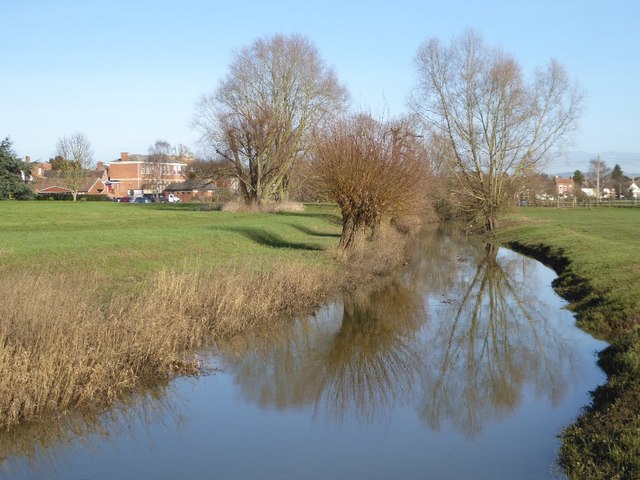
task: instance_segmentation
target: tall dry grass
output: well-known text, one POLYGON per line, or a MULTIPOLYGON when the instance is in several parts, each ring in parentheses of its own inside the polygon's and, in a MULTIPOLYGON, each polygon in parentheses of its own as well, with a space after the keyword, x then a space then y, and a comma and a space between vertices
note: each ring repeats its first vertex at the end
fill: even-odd
POLYGON ((308 312, 339 288, 335 273, 306 266, 288 265, 263 273, 239 269, 234 271, 193 273, 186 270, 179 273, 161 272, 134 290, 106 293, 99 288, 100 279, 78 278, 64 274, 40 276, 22 273, 0 279, 3 300, 0 304, 0 428, 9 429, 21 422, 61 412, 71 408, 109 404, 144 381, 199 372, 199 365, 193 349, 222 336, 232 335, 252 328, 266 328, 291 315, 308 312))
POLYGON ((224 204, 221 209, 226 212, 257 212, 264 213, 287 212, 300 212, 304 211, 304 206, 302 203, 285 200, 286 201, 274 202, 268 202, 260 204, 251 204, 247 205, 243 200, 234 200, 224 204))

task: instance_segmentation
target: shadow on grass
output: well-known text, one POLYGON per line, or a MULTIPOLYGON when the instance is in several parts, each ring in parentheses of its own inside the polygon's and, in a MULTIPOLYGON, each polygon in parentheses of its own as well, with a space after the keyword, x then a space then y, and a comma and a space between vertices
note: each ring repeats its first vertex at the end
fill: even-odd
POLYGON ((246 227, 248 228, 237 227, 235 228, 224 228, 224 230, 238 233, 255 242, 261 245, 276 248, 299 249, 297 250, 319 251, 324 249, 322 247, 314 244, 291 242, 285 240, 277 234, 261 229, 246 227))
POLYGON ((155 210, 187 211, 222 211, 222 203, 180 203, 159 203, 143 204, 148 208, 155 210))
POLYGON ((280 216, 303 217, 318 219, 325 219, 328 223, 336 225, 342 225, 342 221, 340 216, 336 214, 324 213, 300 212, 275 212, 275 214, 280 216))
POLYGON ((338 233, 319 232, 308 227, 301 225, 290 223, 286 223, 286 225, 301 232, 311 236, 320 237, 327 237, 340 238, 342 234, 338 233))

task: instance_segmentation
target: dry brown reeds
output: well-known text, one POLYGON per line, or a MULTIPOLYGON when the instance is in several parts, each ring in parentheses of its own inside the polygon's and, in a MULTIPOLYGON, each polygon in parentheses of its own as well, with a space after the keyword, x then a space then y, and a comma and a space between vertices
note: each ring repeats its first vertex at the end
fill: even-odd
POLYGON ((0 428, 7 429, 21 422, 78 407, 110 404, 120 395, 133 389, 145 380, 168 378, 179 373, 194 374, 200 370, 194 349, 217 338, 259 327, 266 328, 291 315, 310 311, 339 287, 331 271, 300 265, 279 266, 268 272, 257 272, 244 269, 221 272, 196 273, 185 270, 179 273, 160 272, 133 291, 118 290, 109 294, 99 290, 92 278, 78 278, 65 274, 38 276, 30 274, 17 274, 0 279, 0 290, 5 295, 0 305, 0 428))
POLYGON ((272 202, 268 202, 257 204, 252 203, 247 204, 243 201, 234 200, 224 204, 222 210, 226 212, 261 212, 265 213, 282 212, 301 212, 305 209, 302 203, 289 201, 272 202))

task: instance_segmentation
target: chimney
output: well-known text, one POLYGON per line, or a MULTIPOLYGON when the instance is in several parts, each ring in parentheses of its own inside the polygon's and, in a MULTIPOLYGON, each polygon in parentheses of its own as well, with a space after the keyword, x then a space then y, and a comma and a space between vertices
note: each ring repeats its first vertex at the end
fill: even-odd
POLYGON ((29 164, 30 162, 30 156, 26 156, 24 162, 25 160, 25 163, 29 164))
POLYGON ((129 153, 127 152, 121 152, 120 159, 122 161, 129 161, 129 153))
POLYGON ((98 161, 96 165, 96 170, 104 170, 104 163, 102 161, 98 161))

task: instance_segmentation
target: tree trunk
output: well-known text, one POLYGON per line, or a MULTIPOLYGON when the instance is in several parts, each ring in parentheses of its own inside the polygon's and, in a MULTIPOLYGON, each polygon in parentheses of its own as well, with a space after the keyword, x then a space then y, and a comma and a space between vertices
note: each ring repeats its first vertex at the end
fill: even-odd
POLYGON ((489 232, 495 229, 496 223, 496 217, 495 213, 488 213, 485 217, 485 228, 487 232, 489 232))
POLYGON ((391 217, 387 215, 382 215, 378 220, 374 226, 372 236, 376 239, 380 238, 384 238, 388 232, 392 231, 391 217))
POLYGON ((344 251, 353 251, 359 248, 362 244, 366 236, 366 224, 362 221, 358 221, 358 219, 353 217, 349 217, 344 220, 343 224, 342 235, 339 244, 339 248, 344 251))

